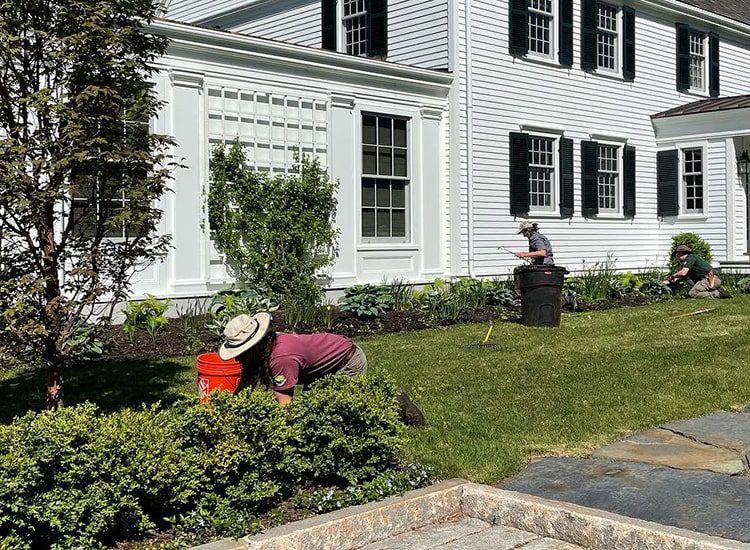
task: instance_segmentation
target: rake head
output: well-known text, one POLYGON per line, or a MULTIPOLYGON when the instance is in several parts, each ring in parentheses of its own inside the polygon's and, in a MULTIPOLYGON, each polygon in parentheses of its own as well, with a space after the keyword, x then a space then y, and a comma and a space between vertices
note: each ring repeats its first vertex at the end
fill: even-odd
POLYGON ((497 350, 501 349, 501 346, 489 342, 490 337, 492 333, 494 326, 494 322, 492 325, 491 323, 483 342, 473 343, 465 346, 465 349, 474 349, 493 350, 497 350))

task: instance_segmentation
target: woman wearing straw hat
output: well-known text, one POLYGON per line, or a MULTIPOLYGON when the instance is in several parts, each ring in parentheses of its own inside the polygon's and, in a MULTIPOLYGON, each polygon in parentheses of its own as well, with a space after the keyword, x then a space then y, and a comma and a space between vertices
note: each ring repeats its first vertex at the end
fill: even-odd
MULTIPOLYGON (((295 385, 307 386, 321 377, 338 373, 354 376, 365 374, 368 366, 366 357, 362 349, 346 337, 330 333, 300 334, 278 333, 270 329, 271 315, 263 312, 252 316, 243 314, 230 320, 224 330, 225 341, 221 346, 218 353, 222 360, 237 359, 243 366, 243 370, 254 377, 267 380, 274 395, 281 405, 287 405, 293 398, 295 385)), ((402 391, 399 397, 402 420, 410 424, 424 424, 424 419, 421 412, 402 391)))

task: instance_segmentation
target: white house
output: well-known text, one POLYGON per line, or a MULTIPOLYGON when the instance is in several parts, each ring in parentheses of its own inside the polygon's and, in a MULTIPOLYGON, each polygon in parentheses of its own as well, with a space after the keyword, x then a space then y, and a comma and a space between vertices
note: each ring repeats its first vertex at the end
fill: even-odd
POLYGON ((231 283, 220 252, 210 242, 202 208, 208 183, 208 158, 213 144, 240 138, 257 169, 284 172, 291 168, 294 148, 319 156, 340 184, 337 220, 341 233, 332 289, 397 277, 419 282, 447 276, 507 274, 517 261, 497 247, 524 248, 514 229, 523 218, 536 220, 553 242, 557 262, 572 268, 613 255, 621 268, 635 269, 663 262, 673 233, 689 230, 705 236, 722 265, 750 266, 747 185, 737 172, 737 158, 750 147, 750 11, 746 1, 678 0, 492 0, 172 0, 152 29, 171 38, 170 50, 161 61, 157 87, 166 104, 155 128, 175 137, 186 167, 176 174, 174 192, 163 199, 163 231, 172 233, 174 248, 165 262, 144 272, 135 290, 176 297, 204 295, 231 283))

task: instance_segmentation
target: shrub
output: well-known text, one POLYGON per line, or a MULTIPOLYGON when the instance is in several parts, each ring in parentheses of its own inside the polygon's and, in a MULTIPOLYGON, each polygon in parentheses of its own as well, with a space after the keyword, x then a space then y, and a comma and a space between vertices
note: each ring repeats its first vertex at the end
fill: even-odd
POLYGON ((277 297, 293 294, 318 294, 317 275, 333 263, 338 231, 333 227, 336 208, 336 183, 330 180, 326 171, 317 160, 303 157, 295 174, 273 176, 249 169, 244 151, 237 139, 228 150, 222 146, 215 148, 210 159, 210 187, 207 201, 208 219, 212 239, 227 257, 229 265, 235 269, 237 278, 243 282, 267 288, 277 297))
POLYGON ((159 300, 155 296, 148 294, 145 300, 136 302, 129 302, 124 311, 125 321, 123 324, 123 329, 131 342, 135 341, 138 329, 145 330, 154 341, 158 333, 168 322, 165 314, 169 306, 170 300, 159 300))
POLYGON ((686 245, 690 247, 693 253, 699 256, 711 264, 713 259, 710 245, 696 233, 685 232, 675 235, 672 239, 672 244, 669 255, 669 268, 673 272, 681 268, 674 255, 676 248, 680 245, 686 245))
POLYGON ((750 277, 746 274, 729 271, 723 271, 720 275, 722 282, 722 284, 727 291, 734 294, 750 293, 750 277))
POLYGON ((119 540, 137 538, 155 527, 172 526, 194 542, 222 536, 239 536, 260 529, 259 516, 276 509, 280 503, 304 492, 314 495, 346 493, 347 497, 336 500, 343 506, 385 496, 426 482, 415 467, 402 473, 397 464, 402 444, 395 385, 384 378, 339 376, 321 381, 287 407, 279 407, 269 392, 245 390, 236 396, 215 393, 208 407, 191 400, 164 411, 156 407, 102 414, 91 404, 68 408, 56 413, 28 414, 0 428, 0 548, 99 548, 119 540))

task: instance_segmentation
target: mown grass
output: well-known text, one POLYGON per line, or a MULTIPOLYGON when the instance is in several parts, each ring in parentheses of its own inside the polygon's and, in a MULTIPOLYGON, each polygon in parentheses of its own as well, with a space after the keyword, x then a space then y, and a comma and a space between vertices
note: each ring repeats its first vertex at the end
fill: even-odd
MULTIPOLYGON (((750 296, 716 302, 683 300, 647 306, 565 316, 560 329, 530 328, 503 322, 496 326, 492 340, 502 348, 497 351, 467 349, 463 346, 482 339, 486 326, 470 325, 361 339, 373 370, 386 370, 402 385, 425 412, 429 426, 408 431, 408 458, 431 465, 441 477, 459 476, 490 483, 514 473, 535 456, 550 454, 585 454, 594 447, 634 431, 668 420, 739 407, 750 401, 750 296), (670 319, 674 315, 707 308, 717 309, 701 316, 670 319)), ((195 391, 192 357, 147 364, 139 363, 103 364, 68 371, 66 397, 68 404, 91 400, 109 410, 159 400, 168 403, 195 391)), ((40 402, 43 379, 39 374, 0 373, 0 390, 6 399, 0 402, 0 419, 5 421, 40 402)))

